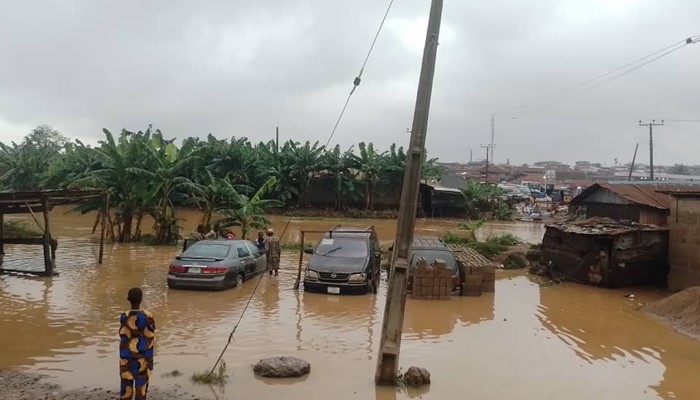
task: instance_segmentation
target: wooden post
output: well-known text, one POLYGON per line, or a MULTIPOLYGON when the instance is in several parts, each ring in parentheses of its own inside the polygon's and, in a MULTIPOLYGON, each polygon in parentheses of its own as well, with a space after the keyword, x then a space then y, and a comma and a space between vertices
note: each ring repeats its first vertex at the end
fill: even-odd
MULTIPOLYGON (((0 258, 5 255, 4 250, 4 242, 2 242, 2 239, 4 239, 4 214, 0 213, 0 258)), ((2 263, 0 259, 0 266, 2 263)))
POLYGON ((53 261, 51 258, 51 238, 49 220, 49 206, 48 199, 45 197, 42 198, 42 203, 44 222, 43 248, 44 254, 45 276, 52 277, 54 273, 54 268, 53 261))
POLYGON ((299 262, 298 267, 298 272, 296 280, 294 287, 294 290, 298 290, 300 286, 302 267, 303 263, 304 253, 305 232, 301 230, 301 245, 299 262))
POLYGON ((106 196, 106 202, 103 208, 101 218, 100 217, 101 223, 101 232, 99 249, 98 264, 102 264, 103 262, 104 243, 106 227, 106 223, 108 211, 109 203, 109 192, 106 196))

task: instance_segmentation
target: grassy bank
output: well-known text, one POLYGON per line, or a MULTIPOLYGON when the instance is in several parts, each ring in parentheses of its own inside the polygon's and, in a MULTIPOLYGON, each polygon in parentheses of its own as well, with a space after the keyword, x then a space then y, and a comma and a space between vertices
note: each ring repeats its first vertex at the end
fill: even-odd
POLYGON ((23 220, 4 220, 3 223, 3 236, 9 238, 25 238, 38 237, 42 236, 42 232, 37 228, 35 224, 30 224, 23 220))
POLYGON ((475 250, 487 258, 493 259, 500 254, 506 252, 512 247, 517 245, 522 242, 519 238, 511 234, 490 235, 485 241, 480 241, 476 240, 472 237, 467 237, 449 232, 448 232, 441 238, 446 242, 452 244, 456 244, 471 248, 475 250))

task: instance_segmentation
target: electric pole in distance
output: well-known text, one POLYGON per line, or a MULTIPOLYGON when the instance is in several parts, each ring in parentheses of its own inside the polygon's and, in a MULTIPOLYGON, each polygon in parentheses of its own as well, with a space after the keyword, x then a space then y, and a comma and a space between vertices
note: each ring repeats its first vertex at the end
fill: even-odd
POLYGON ((640 119, 639 126, 649 126, 649 131, 650 161, 650 180, 654 182, 654 174, 653 151, 653 126, 664 126, 664 120, 661 120, 661 123, 656 123, 654 119, 648 123, 643 123, 640 119))
POLYGON ((489 145, 481 145, 481 148, 485 148, 486 150, 486 157, 485 162, 486 168, 485 166, 486 179, 486 183, 489 183, 489 153, 493 154, 493 148, 495 148, 495 145, 491 144, 489 145))

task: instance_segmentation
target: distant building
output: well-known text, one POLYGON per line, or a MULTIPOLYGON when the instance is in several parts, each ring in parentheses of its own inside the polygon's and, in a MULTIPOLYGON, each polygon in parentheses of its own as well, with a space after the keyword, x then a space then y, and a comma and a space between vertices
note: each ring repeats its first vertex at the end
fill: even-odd
POLYGON ((666 227, 670 213, 671 197, 668 193, 673 192, 680 192, 692 190, 700 190, 700 186, 696 184, 646 184, 621 182, 617 183, 608 182, 606 183, 596 183, 590 186, 571 201, 570 205, 585 214, 586 218, 601 217, 610 218, 614 220, 628 220, 644 224, 651 224, 666 227))

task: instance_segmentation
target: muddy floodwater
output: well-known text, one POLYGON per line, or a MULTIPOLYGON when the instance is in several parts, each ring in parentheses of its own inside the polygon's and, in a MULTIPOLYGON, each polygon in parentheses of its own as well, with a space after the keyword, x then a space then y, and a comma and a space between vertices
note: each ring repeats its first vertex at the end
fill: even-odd
MULTIPOLYGON (((96 265, 97 239, 89 235, 94 217, 65 214, 66 208, 52 211, 54 234, 59 240, 57 268, 61 275, 50 279, 0 275, 0 368, 16 368, 46 374, 67 387, 117 387, 117 316, 125 308, 126 289, 136 285, 145 288, 145 307, 154 313, 159 331, 153 385, 162 387, 178 383, 200 398, 239 399, 280 398, 306 400, 322 396, 335 399, 437 399, 460 398, 495 399, 700 399, 700 344, 679 334, 637 310, 640 304, 661 298, 664 294, 652 289, 604 290, 571 284, 541 288, 522 273, 498 272, 495 294, 441 301, 407 301, 401 366, 419 365, 430 369, 434 383, 428 388, 409 392, 374 387, 373 380, 387 284, 383 280, 378 295, 336 297, 292 291, 299 254, 285 253, 279 278, 264 276, 224 359, 231 377, 225 387, 198 386, 189 382, 190 375, 212 366, 255 285, 254 279, 239 288, 222 292, 175 291, 166 288, 167 265, 179 248, 108 244, 103 265, 96 265), (279 381, 255 378, 250 367, 260 358, 290 354, 310 361, 312 374, 302 379, 279 381), (176 369, 184 374, 176 378, 161 375, 176 369), (634 292, 634 300, 623 296, 634 292)), ((480 234, 511 232, 530 242, 540 241, 542 225, 522 223, 488 225, 480 234)), ((6 246, 6 267, 24 267, 41 264, 39 249, 6 246)), ((296 240, 301 229, 327 229, 339 220, 300 220, 291 222, 283 241, 296 240)), ((440 234, 457 226, 455 221, 418 220, 419 234, 440 234)), ((393 241, 395 221, 351 221, 353 226, 374 225, 383 241, 393 241)), ((183 212, 188 231, 196 221, 195 213, 183 212)), ((279 217, 272 220, 280 233, 288 219, 279 217)))

